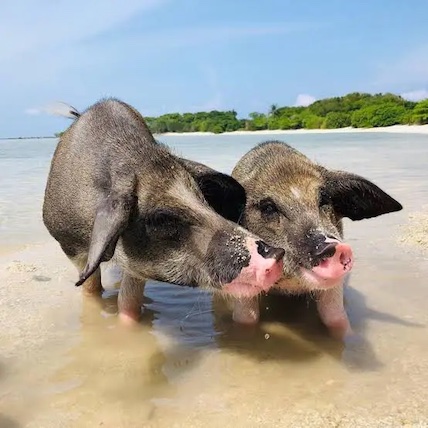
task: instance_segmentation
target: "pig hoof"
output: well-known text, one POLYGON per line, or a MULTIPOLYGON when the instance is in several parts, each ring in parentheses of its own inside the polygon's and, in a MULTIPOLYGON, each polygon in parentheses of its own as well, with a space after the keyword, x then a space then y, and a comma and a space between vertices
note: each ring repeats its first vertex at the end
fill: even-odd
POLYGON ((102 289, 96 290, 83 288, 82 291, 82 295, 86 297, 93 298, 97 298, 102 296, 104 290, 102 289))
POLYGON ((330 334, 333 338, 340 341, 345 341, 346 337, 350 336, 354 334, 347 318, 341 318, 334 321, 330 321, 326 326, 327 327, 330 334))
POLYGON ((137 314, 128 312, 120 312, 119 314, 119 318, 120 324, 125 326, 126 327, 134 327, 138 325, 139 325, 140 318, 141 314, 137 314))
POLYGON ((353 333, 350 327, 345 327, 341 325, 342 326, 330 326, 328 327, 330 335, 336 340, 343 341, 345 341, 347 337, 353 334, 353 333))
POLYGON ((233 313, 233 321, 240 324, 249 325, 256 325, 258 322, 258 318, 259 317, 254 314, 237 314, 233 313))
POLYGON ((236 323, 248 325, 254 325, 258 323, 260 314, 259 309, 259 304, 258 300, 253 298, 254 299, 240 299, 236 301, 234 306, 232 318, 236 323))

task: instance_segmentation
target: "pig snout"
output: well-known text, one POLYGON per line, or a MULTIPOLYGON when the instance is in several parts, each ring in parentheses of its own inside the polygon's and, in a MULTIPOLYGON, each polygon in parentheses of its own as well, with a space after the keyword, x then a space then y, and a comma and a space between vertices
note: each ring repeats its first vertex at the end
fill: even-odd
POLYGON ((312 267, 309 269, 303 268, 303 276, 318 288, 326 288, 336 286, 342 279, 353 267, 353 253, 350 245, 343 243, 336 239, 324 236, 322 241, 319 239, 317 244, 311 254, 311 261, 312 267))
POLYGON ((226 293, 241 297, 251 297, 256 295, 263 291, 267 291, 278 281, 282 274, 283 268, 283 258, 285 253, 285 249, 273 247, 260 240, 256 240, 252 238, 246 238, 246 246, 249 252, 250 256, 249 262, 247 266, 243 267, 237 277, 232 281, 224 285, 223 289, 226 293))

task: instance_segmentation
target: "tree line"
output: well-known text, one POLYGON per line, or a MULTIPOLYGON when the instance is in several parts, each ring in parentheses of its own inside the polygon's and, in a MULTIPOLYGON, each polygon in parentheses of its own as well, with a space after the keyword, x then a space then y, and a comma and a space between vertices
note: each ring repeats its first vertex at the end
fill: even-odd
POLYGON ((250 131, 261 130, 323 129, 334 129, 348 127, 360 128, 385 127, 399 124, 414 125, 428 124, 428 99, 418 102, 407 101, 400 96, 389 93, 381 94, 351 93, 341 97, 336 97, 319 100, 306 107, 283 107, 273 104, 267 113, 252 112, 246 119, 238 118, 236 110, 189 113, 175 113, 165 114, 158 117, 145 117, 146 122, 153 133, 178 132, 212 132, 216 134, 229 131, 246 130, 250 131))

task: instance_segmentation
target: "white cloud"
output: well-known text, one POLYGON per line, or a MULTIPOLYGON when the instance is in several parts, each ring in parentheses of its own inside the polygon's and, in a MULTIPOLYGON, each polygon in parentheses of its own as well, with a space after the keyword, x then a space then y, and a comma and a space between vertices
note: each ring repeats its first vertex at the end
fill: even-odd
MULTIPOLYGON (((137 108, 140 101, 136 90, 144 85, 151 86, 146 101, 147 110, 152 111, 165 103, 168 112, 181 89, 175 83, 181 79, 168 79, 153 72, 169 54, 193 48, 202 52, 211 44, 217 48, 221 44, 228 45, 237 41, 266 38, 316 30, 321 26, 316 23, 259 22, 253 23, 233 22, 204 25, 184 26, 179 20, 163 29, 162 22, 153 22, 152 10, 162 8, 161 12, 174 0, 129 0, 122 2, 99 0, 80 0, 53 2, 49 0, 28 1, 22 0, 2 0, 0 8, 0 40, 6 42, 0 44, 0 92, 7 107, 0 111, 1 116, 6 109, 15 122, 7 127, 21 127, 22 114, 34 116, 38 119, 33 121, 27 116, 28 123, 42 123, 47 110, 40 105, 53 99, 60 99, 83 108, 96 99, 107 96, 122 96, 135 101, 137 108), (159 96, 155 94, 154 88, 159 88, 159 96)), ((214 72, 206 70, 205 76, 206 88, 200 96, 180 97, 180 110, 188 110, 192 105, 205 110, 222 109, 228 99, 228 92, 214 72)), ((171 65, 171 73, 179 76, 180 72, 173 73, 175 68, 171 65)))
POLYGON ((29 108, 25 110, 25 114, 30 115, 37 115, 41 114, 41 110, 37 108, 29 108))
POLYGON ((423 100, 428 98, 428 90, 422 89, 421 90, 417 90, 403 93, 400 95, 405 99, 411 101, 415 101, 415 102, 423 100))
POLYGON ((296 99, 294 106, 301 106, 306 107, 316 101, 316 98, 310 95, 306 94, 299 94, 296 99))
POLYGON ((422 46, 412 51, 406 53, 389 62, 385 62, 379 65, 378 66, 377 75, 375 81, 376 85, 381 86, 388 86, 395 85, 403 87, 401 88, 407 87, 424 86, 428 84, 428 45, 426 46, 422 46))
MULTIPOLYGON (((82 75, 90 75, 97 72, 97 67, 103 69, 106 64, 114 63, 115 59, 109 50, 109 34, 120 29, 131 20, 136 18, 152 9, 163 5, 171 0, 128 0, 124 2, 107 2, 103 0, 95 0, 88 2, 84 0, 75 0, 71 2, 52 2, 48 0, 41 0, 36 3, 20 1, 5 1, 1 3, 0 26, 0 40, 8 41, 0 44, 0 92, 7 93, 14 97, 25 96, 38 91, 43 98, 43 92, 54 87, 67 87, 66 79, 72 78, 78 81, 82 75)), ((88 90, 82 87, 83 94, 88 90)))
MULTIPOLYGON (((307 22, 291 23, 262 23, 219 25, 185 27, 178 25, 174 28, 152 30, 153 26, 145 26, 145 20, 140 17, 154 8, 162 6, 173 0, 128 0, 124 2, 109 2, 107 8, 105 0, 63 2, 59 3, 43 0, 34 3, 15 0, 2 5, 2 12, 0 16, 0 40, 7 40, 7 43, 0 43, 0 92, 9 90, 12 84, 18 85, 21 91, 34 91, 35 83, 39 89, 58 87, 67 79, 92 75, 126 63, 132 63, 132 58, 145 56, 153 61, 160 55, 164 56, 166 50, 224 42, 229 43, 235 40, 310 31, 319 28, 319 24, 307 22), (124 28, 127 22, 138 17, 139 27, 124 28)), ((80 85, 83 94, 88 90, 80 85)))
POLYGON ((140 13, 164 3, 164 0, 128 0, 124 2, 110 2, 106 4, 105 0, 93 0, 89 2, 84 0, 75 0, 71 2, 53 2, 49 0, 40 0, 36 3, 15 0, 2 3, 0 22, 0 39, 8 43, 0 43, 0 61, 5 62, 29 52, 33 53, 40 49, 48 49, 56 47, 65 48, 68 44, 96 36, 120 25, 140 13))

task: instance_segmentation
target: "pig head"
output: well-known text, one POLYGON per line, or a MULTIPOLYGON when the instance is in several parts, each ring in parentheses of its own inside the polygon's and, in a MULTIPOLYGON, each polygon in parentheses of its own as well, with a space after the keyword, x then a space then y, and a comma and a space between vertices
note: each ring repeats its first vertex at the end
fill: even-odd
MULTIPOLYGON (((269 141, 252 148, 237 164, 231 174, 246 190, 247 197, 245 209, 240 221, 241 225, 260 236, 269 243, 285 249, 283 274, 275 289, 288 293, 310 293, 315 296, 320 317, 334 336, 342 337, 352 331, 343 304, 343 284, 345 276, 353 267, 353 254, 350 245, 343 242, 342 218, 346 217, 352 220, 362 220, 401 210, 402 205, 369 180, 348 172, 330 170, 313 162, 301 153, 283 142, 269 141)), ((251 323, 257 322, 259 315, 258 302, 254 299, 241 299, 235 304, 234 319, 240 322, 251 323)))
POLYGON ((81 114, 71 107, 69 116, 75 120, 61 137, 53 157, 46 187, 43 208, 43 221, 49 232, 59 243, 62 249, 80 272, 76 285, 81 285, 88 294, 102 293, 100 264, 112 259, 120 265, 124 274, 119 294, 119 311, 126 320, 139 318, 141 288, 137 285, 149 278, 189 286, 199 286, 238 296, 255 296, 271 287, 280 278, 284 250, 271 246, 226 217, 233 218, 235 214, 225 207, 222 216, 215 211, 211 205, 221 211, 224 204, 223 198, 228 194, 245 206, 245 191, 234 179, 219 173, 188 170, 184 161, 171 153, 166 146, 155 141, 143 118, 132 106, 115 99, 107 99, 98 102, 81 114))

